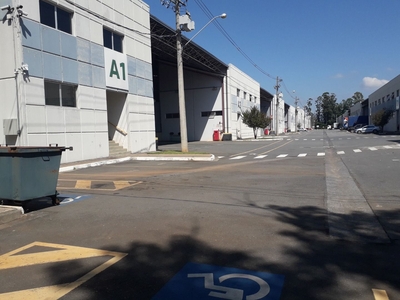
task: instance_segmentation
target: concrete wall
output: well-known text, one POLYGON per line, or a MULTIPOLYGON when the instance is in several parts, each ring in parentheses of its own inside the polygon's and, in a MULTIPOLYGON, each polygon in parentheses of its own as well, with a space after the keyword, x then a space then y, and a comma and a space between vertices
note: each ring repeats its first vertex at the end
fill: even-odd
MULTIPOLYGON (((110 0, 99 2, 95 0, 80 1, 78 5, 73 5, 63 0, 47 2, 72 13, 72 35, 39 23, 40 21, 39 0, 20 0, 24 10, 29 15, 14 20, 17 25, 14 33, 16 42, 14 47, 0 47, 0 54, 8 63, 0 68, 0 88, 5 94, 0 115, 1 119, 16 118, 18 102, 20 111, 21 134, 13 143, 19 145, 46 145, 52 143, 74 147, 74 151, 63 154, 62 161, 68 162, 109 156, 108 141, 110 133, 108 122, 108 109, 111 117, 118 111, 122 114, 117 125, 128 134, 123 137, 114 134, 110 137, 132 152, 155 150, 155 137, 152 80, 149 7, 141 0, 110 0), (76 107, 66 107, 45 105, 44 88, 45 79, 64 84, 76 85, 76 107), (107 77, 110 72, 106 57, 109 52, 114 57, 121 58, 126 64, 126 74, 122 88, 109 83, 107 77), (123 36, 123 54, 107 49, 103 45, 103 26, 123 36), (29 73, 24 74, 20 72, 15 80, 12 72, 23 64, 29 65, 29 73), (119 102, 124 99, 123 109, 119 110, 113 99, 119 102), (15 86, 17 81, 18 91, 11 86, 15 86), (107 90, 118 92, 109 94, 107 90), (135 30, 144 33, 139 35, 135 30), (13 56, 16 52, 15 64, 13 56)), ((12 27, 3 22, 0 26, 0 36, 2 40, 12 39, 12 27)), ((10 137, 5 137, 2 126, 0 132, 0 144, 10 141, 10 137)))

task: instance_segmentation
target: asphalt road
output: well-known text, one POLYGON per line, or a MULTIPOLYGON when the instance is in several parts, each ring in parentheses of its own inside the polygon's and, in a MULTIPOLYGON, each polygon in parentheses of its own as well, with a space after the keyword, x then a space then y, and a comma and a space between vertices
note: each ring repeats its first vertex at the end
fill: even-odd
MULTIPOLYGON (((249 299, 369 299, 373 300, 400 299, 399 221, 400 203, 398 188, 400 169, 400 136, 357 135, 344 132, 322 130, 292 135, 279 140, 196 143, 189 143, 190 150, 213 153, 218 159, 211 162, 144 162, 134 161, 60 174, 59 187, 63 201, 60 206, 52 207, 48 198, 30 204, 30 212, 23 218, 0 227, 0 273, 3 280, 0 286, 0 299, 27 299, 174 299, 249 299)), ((166 145, 163 149, 172 149, 180 145, 166 145)))

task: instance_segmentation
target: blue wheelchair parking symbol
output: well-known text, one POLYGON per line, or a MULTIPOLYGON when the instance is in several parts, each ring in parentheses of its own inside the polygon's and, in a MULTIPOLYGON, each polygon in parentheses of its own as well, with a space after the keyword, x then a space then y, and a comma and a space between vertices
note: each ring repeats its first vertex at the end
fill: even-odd
POLYGON ((235 300, 279 300, 282 290, 285 276, 261 272, 250 271, 233 268, 228 268, 202 264, 188 263, 184 268, 169 281, 151 300, 208 300, 212 299, 216 300, 220 299, 235 300))

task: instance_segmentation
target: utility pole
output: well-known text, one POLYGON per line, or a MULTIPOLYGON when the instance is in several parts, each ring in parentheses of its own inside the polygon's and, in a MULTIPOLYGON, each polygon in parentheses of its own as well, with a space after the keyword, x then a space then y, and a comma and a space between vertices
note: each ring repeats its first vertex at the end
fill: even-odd
POLYGON ((298 116, 298 98, 296 95, 295 100, 295 132, 297 132, 298 116))
POLYGON ((280 77, 277 76, 276 81, 276 86, 274 87, 276 91, 276 100, 275 117, 275 135, 277 136, 279 132, 278 133, 279 123, 278 113, 279 109, 279 90, 280 86, 279 82, 283 80, 278 78, 280 77))
POLYGON ((182 40, 181 26, 180 19, 180 6, 186 6, 187 0, 161 0, 161 4, 169 8, 173 3, 173 9, 175 13, 176 23, 176 38, 177 58, 178 80, 178 87, 179 109, 180 127, 181 149, 182 152, 188 152, 187 124, 186 119, 185 96, 184 81, 183 64, 182 51, 183 53, 182 40))

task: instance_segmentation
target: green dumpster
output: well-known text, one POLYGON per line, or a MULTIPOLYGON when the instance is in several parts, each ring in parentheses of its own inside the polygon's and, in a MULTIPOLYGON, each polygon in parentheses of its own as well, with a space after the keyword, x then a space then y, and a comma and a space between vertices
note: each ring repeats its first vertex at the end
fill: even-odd
POLYGON ((52 197, 53 206, 59 204, 56 191, 62 152, 66 150, 74 150, 71 148, 54 146, 44 147, 32 147, 0 146, 0 200, 10 200, 25 206, 24 202, 35 199, 47 197, 52 197))

